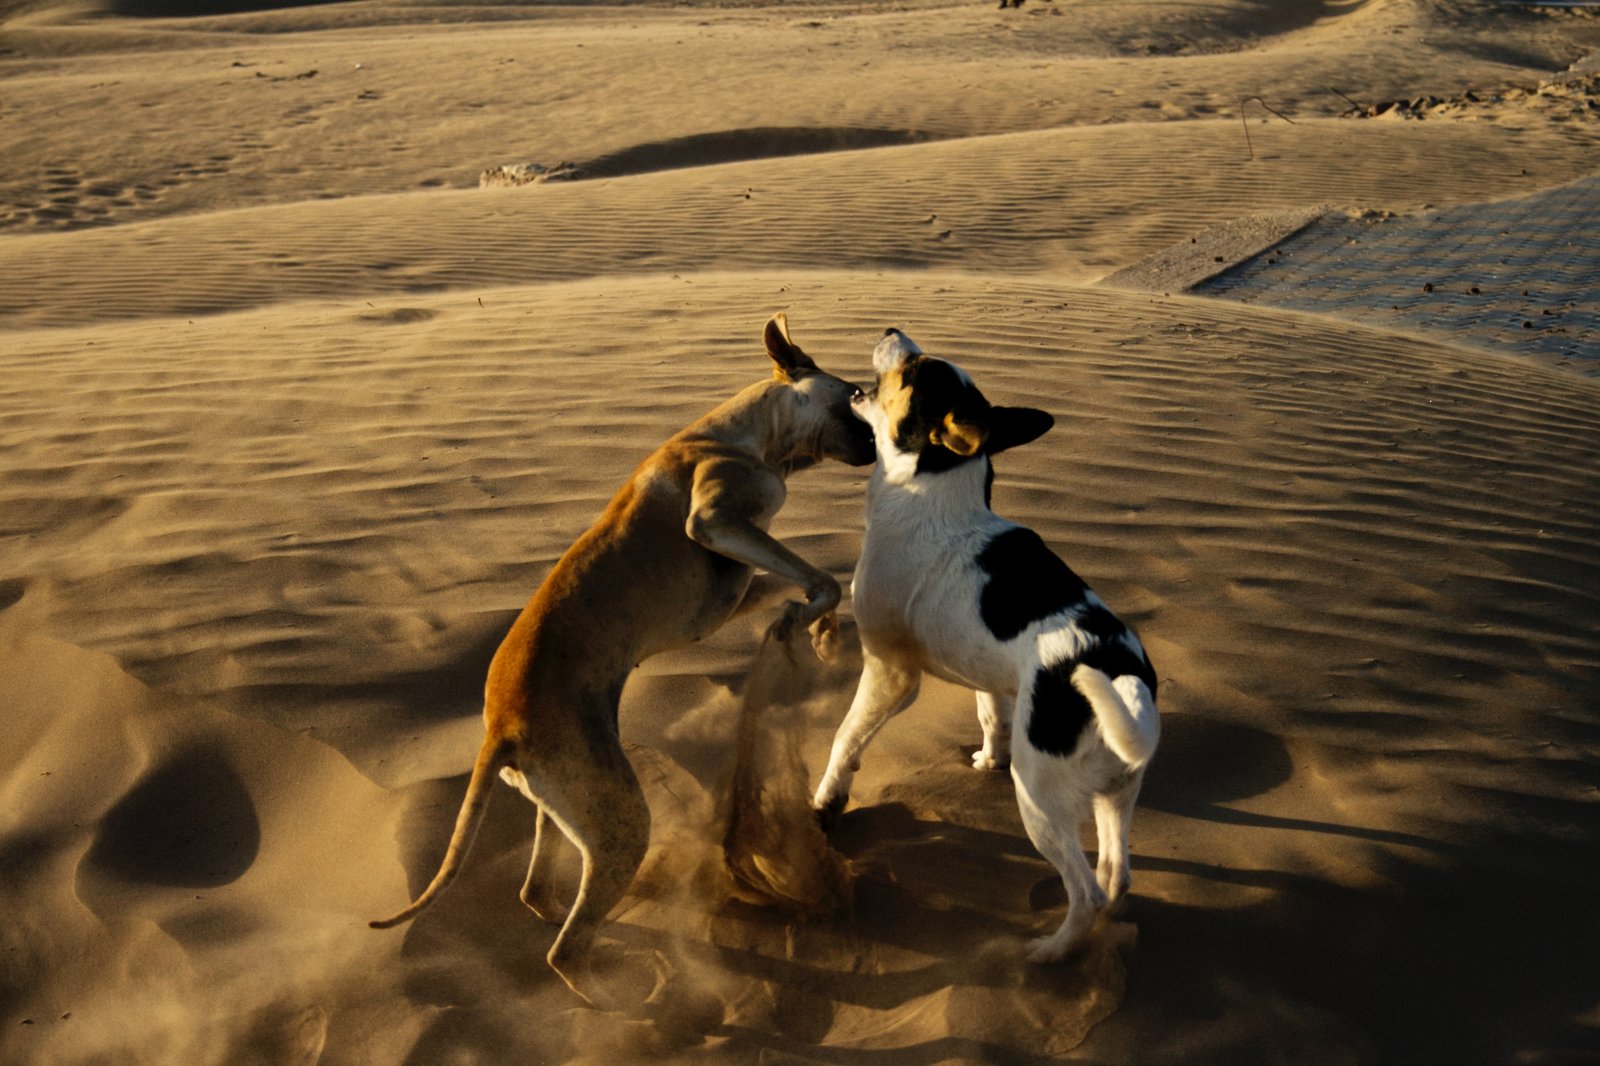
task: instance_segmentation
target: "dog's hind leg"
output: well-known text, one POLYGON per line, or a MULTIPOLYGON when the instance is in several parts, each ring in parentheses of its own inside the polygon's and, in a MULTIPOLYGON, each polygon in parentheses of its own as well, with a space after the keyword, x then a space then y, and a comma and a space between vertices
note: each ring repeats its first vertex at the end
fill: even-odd
POLYGON ((984 770, 1001 770, 1009 766, 1011 760, 1010 745, 1013 707, 1011 697, 979 690, 976 695, 977 716, 983 731, 983 747, 972 755, 974 768, 984 770))
POLYGON ((590 955, 598 932, 610 910, 623 898, 645 856, 650 836, 650 813, 638 780, 618 745, 613 758, 601 759, 602 772, 591 771, 557 789, 566 795, 551 797, 544 810, 579 848, 583 870, 576 898, 546 959, 574 992, 598 1009, 616 1009, 613 999, 598 983, 591 972, 590 955))
POLYGON ((1131 883, 1129 860, 1129 828, 1143 773, 1130 774, 1116 787, 1095 795, 1093 800, 1098 841, 1096 880, 1105 893, 1110 904, 1116 904, 1124 897, 1131 883))
POLYGON ((556 896, 551 867, 555 850, 559 842, 560 831, 551 831, 550 819, 541 805, 537 810, 534 844, 527 877, 520 893, 520 900, 542 920, 552 923, 563 922, 569 910, 556 896))
POLYGON ((1055 933, 1028 942, 1027 959, 1037 965, 1062 961, 1078 947, 1107 900, 1090 867, 1078 838, 1078 828, 1087 812, 1087 799, 1055 770, 1064 769, 1048 765, 1030 765, 1036 759, 1061 761, 1052 756, 1035 753, 1032 759, 1024 758, 1013 764, 1012 772, 1022 822, 1033 844, 1059 873, 1068 897, 1067 912, 1055 933))
POLYGON ((920 671, 882 658, 868 651, 866 655, 863 672, 851 707, 835 736, 828 765, 813 799, 813 806, 825 825, 843 812, 862 752, 886 722, 910 704, 917 694, 920 671))

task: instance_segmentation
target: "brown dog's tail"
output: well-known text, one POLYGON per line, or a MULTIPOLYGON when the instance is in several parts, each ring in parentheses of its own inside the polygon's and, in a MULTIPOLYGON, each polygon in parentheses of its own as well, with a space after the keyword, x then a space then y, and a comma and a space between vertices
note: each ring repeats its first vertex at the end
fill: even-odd
POLYGON ((499 768, 506 763, 512 746, 506 741, 486 738, 474 765, 468 787, 441 867, 431 882, 414 903, 389 918, 369 922, 370 927, 377 929, 389 928, 412 919, 429 905, 455 878, 479 828, 490 797, 492 782, 499 768))

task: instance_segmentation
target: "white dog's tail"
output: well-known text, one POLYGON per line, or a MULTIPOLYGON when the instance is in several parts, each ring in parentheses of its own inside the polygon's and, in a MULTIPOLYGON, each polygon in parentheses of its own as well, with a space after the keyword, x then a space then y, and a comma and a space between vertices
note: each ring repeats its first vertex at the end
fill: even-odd
POLYGON ((1131 674, 1112 679, 1104 672, 1080 663, 1071 676, 1072 685, 1090 702, 1105 741, 1114 754, 1132 769, 1137 769, 1150 759, 1156 748, 1160 733, 1159 714, 1152 694, 1144 681, 1131 674))
POLYGON ((500 767, 507 764, 510 747, 505 742, 486 738, 475 762, 467 790, 441 867, 431 882, 415 902, 400 912, 388 918, 369 922, 371 928, 386 929, 412 919, 423 910, 454 880, 481 824, 491 794, 493 781, 500 767))

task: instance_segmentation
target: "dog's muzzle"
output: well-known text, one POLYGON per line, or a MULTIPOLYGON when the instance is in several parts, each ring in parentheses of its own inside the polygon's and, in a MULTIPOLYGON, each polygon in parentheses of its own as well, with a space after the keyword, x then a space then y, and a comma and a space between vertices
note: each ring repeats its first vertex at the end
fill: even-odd
POLYGON ((900 365, 909 359, 923 354, 919 346, 897 328, 890 328, 875 348, 873 354, 873 366, 880 375, 900 365))
POLYGON ((875 461, 876 455, 874 431, 866 416, 867 407, 872 401, 871 395, 856 387, 848 402, 848 410, 843 420, 846 440, 846 454, 841 460, 851 465, 866 465, 875 461))

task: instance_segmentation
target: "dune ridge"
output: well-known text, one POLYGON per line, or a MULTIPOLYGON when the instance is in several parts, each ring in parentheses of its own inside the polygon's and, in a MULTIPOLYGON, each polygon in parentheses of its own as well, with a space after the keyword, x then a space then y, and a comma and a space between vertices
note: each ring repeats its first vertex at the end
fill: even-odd
MULTIPOLYGON (((1522 181, 1530 160, 1520 139, 1468 124, 1432 124, 1399 141, 1375 125, 1326 121, 1256 132, 1261 159, 1249 162, 1238 126, 1221 122, 1178 125, 1158 140, 1126 137, 1118 128, 1052 131, 679 170, 602 182, 561 183, 527 188, 417 193, 244 210, 66 234, 19 236, 0 244, 0 266, 25 272, 31 283, 0 293, 0 317, 14 328, 59 326, 107 317, 188 316, 271 302, 341 296, 385 296, 598 276, 791 266, 1038 272, 1073 281, 1091 281, 1234 216, 1243 201, 1263 211, 1321 204, 1396 210, 1475 197, 1484 186, 1522 181), (1126 196, 1128 173, 1147 173, 1144 197, 1126 196), (1352 151, 1373 164, 1329 177, 1352 151), (1191 169, 1162 168, 1157 161, 1172 152, 1194 161, 1191 169), (1389 175, 1398 170, 1419 173, 1397 190, 1389 175)), ((1591 168, 1590 146, 1546 146, 1538 164, 1551 181, 1564 181, 1591 168)))
MULTIPOLYGON (((1069 19, 1044 2, 1014 16, 973 4, 906 5, 888 13, 850 3, 809 5, 792 13, 645 6, 577 8, 326 4, 210 19, 87 19, 81 7, 53 4, 7 19, 9 113, 49 115, 49 122, 15 126, 13 151, 0 160, 1 226, 56 228, 312 199, 474 185, 482 168, 503 163, 579 161, 674 139, 775 126, 917 130, 939 139, 1129 122, 1161 122, 1164 137, 1179 123, 1215 119, 1281 122, 1246 99, 1259 96, 1294 121, 1341 115, 1352 97, 1368 104, 1433 91, 1491 90, 1564 68, 1586 54, 1580 27, 1527 19, 1480 2, 1462 10, 1408 0, 1342 5, 1235 1, 1182 7, 1075 4, 1069 19), (1304 28, 1272 34, 1275 22, 1304 28), (515 14, 533 23, 494 21, 515 14)), ((1584 124, 1532 123, 1515 107, 1490 121, 1508 135, 1593 144, 1584 124)), ((1527 151, 1536 174, 1541 152, 1527 151)))

